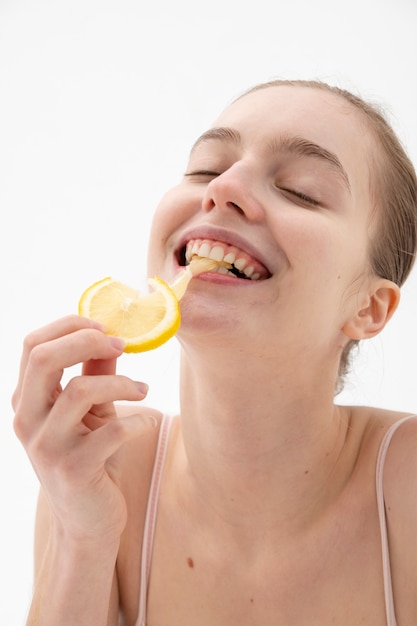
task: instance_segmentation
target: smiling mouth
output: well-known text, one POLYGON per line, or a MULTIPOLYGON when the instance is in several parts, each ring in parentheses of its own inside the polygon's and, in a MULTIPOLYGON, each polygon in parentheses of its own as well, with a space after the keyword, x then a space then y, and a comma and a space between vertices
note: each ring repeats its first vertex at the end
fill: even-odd
POLYGON ((188 265, 193 257, 209 258, 217 262, 217 266, 210 272, 233 276, 239 279, 257 281, 264 280, 270 277, 270 273, 262 263, 245 252, 235 247, 222 242, 203 239, 195 239, 190 241, 180 250, 179 261, 180 265, 184 266, 188 265))

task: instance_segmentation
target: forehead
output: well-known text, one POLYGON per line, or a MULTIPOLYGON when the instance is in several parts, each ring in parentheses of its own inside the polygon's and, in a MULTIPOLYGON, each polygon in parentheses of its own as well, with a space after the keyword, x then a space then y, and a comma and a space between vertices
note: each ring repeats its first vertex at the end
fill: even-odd
POLYGON ((354 146, 355 150, 368 144, 364 136, 364 125, 361 115, 352 105, 339 95, 320 89, 284 85, 262 88, 244 95, 227 107, 216 120, 213 126, 226 126, 235 127, 250 140, 268 138, 278 132, 299 134, 312 141, 325 143, 327 148, 332 149, 354 146))
POLYGON ((337 94, 314 88, 291 86, 273 86, 256 90, 241 97, 225 109, 214 123, 212 127, 228 127, 236 130, 240 133, 244 147, 255 146, 261 148, 264 144, 281 136, 301 137, 320 146, 336 155, 349 175, 350 179, 356 180, 356 186, 368 190, 371 138, 361 113, 355 109, 353 105, 337 94))
POLYGON ((261 88, 242 96, 226 108, 217 119, 214 126, 230 125, 234 123, 241 125, 240 130, 246 129, 248 133, 255 132, 257 136, 283 128, 288 132, 292 131, 297 132, 303 130, 309 139, 331 141, 339 136, 346 140, 350 137, 352 142, 362 143, 364 126, 361 115, 350 103, 340 96, 329 91, 309 87, 291 86, 284 85, 261 88))

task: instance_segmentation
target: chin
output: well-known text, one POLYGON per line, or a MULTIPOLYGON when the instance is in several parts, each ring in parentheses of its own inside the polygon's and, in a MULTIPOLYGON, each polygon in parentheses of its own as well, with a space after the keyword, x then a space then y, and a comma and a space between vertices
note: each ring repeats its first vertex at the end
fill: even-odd
MULTIPOLYGON (((181 302, 181 325, 177 335, 180 340, 184 338, 190 339, 200 337, 204 339, 212 338, 216 336, 221 337, 223 344, 225 339, 230 340, 232 336, 236 331, 238 327, 235 320, 239 319, 239 313, 237 310, 234 315, 229 304, 225 306, 220 303, 215 304, 212 299, 207 299, 206 303, 200 295, 197 299, 192 294, 188 293, 181 302)), ((240 341, 243 339, 239 331, 240 341)))

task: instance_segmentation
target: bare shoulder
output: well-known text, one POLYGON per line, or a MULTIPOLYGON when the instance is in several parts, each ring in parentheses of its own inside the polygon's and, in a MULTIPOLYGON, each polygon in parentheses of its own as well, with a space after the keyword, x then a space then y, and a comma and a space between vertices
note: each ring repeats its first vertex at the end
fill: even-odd
POLYGON ((401 414, 387 427, 386 433, 390 429, 390 438, 385 439, 386 455, 383 471, 383 487, 386 509, 390 530, 398 532, 399 536, 404 536, 407 531, 413 533, 413 540, 409 545, 410 552, 414 547, 414 556, 417 557, 417 416, 401 414))
MULTIPOLYGON (((368 407, 354 407, 351 412, 352 418, 351 423, 355 425, 358 430, 362 430, 362 439, 367 444, 366 451, 368 452, 368 446, 372 446, 376 450, 380 449, 386 435, 390 437, 385 439, 386 455, 383 471, 384 478, 383 482, 385 498, 397 498, 398 505, 409 497, 416 504, 415 491, 413 491, 417 483, 417 414, 407 413, 368 407)), ((409 511, 411 503, 405 504, 409 511)))
POLYGON ((396 424, 398 425, 395 436, 396 441, 400 440, 399 433, 408 428, 412 431, 415 426, 417 418, 417 414, 415 414, 366 406, 352 406, 348 407, 343 407, 349 416, 349 423, 367 442, 378 446, 387 431, 396 424))
POLYGON ((117 564, 117 593, 119 608, 124 624, 136 624, 138 609, 143 534, 149 490, 151 481, 162 415, 159 411, 140 405, 129 404, 117 406, 117 413, 120 418, 137 412, 156 421, 156 427, 152 429, 146 434, 130 440, 119 452, 121 458, 120 487, 125 497, 128 514, 127 523, 121 538, 117 564))
POLYGON ((392 584, 395 610, 398 626, 410 626, 417 623, 417 416, 406 413, 367 407, 349 407, 350 423, 357 435, 362 461, 367 467, 367 472, 375 472, 378 452, 385 450, 386 454, 383 466, 382 483, 386 515, 392 584))
POLYGON ((408 536, 410 540, 408 551, 414 554, 415 562, 417 566, 417 417, 415 416, 399 424, 392 436, 387 451, 384 469, 384 478, 383 483, 386 508, 390 529, 402 537, 408 536))
POLYGON ((119 450, 120 476, 120 486, 126 499, 129 513, 134 514, 141 512, 146 503, 154 462, 162 415, 159 411, 146 406, 130 404, 117 406, 117 413, 120 418, 137 413, 149 419, 155 426, 146 433, 130 440, 119 450))
POLYGON ((117 413, 120 418, 137 413, 151 420, 149 421, 155 424, 155 428, 150 428, 147 433, 132 439, 123 446, 119 452, 120 457, 119 462, 121 467, 120 476, 120 486, 126 499, 129 515, 143 514, 143 509, 146 504, 153 466, 162 415, 159 411, 145 406, 131 404, 117 406, 117 413))
POLYGON ((391 423, 398 426, 391 431, 392 437, 387 448, 383 477, 383 487, 388 533, 394 601, 399 626, 417 623, 417 416, 401 421, 405 415, 401 415, 391 423))

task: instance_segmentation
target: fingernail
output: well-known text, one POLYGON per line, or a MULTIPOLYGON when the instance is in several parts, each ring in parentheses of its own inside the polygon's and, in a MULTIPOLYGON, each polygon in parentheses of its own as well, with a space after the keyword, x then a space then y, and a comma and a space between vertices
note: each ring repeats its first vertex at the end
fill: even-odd
POLYGON ((117 337, 110 337, 110 342, 112 346, 116 349, 120 351, 123 351, 125 347, 126 343, 126 342, 121 339, 117 337))
POLYGON ((137 382, 135 383, 138 391, 144 395, 145 395, 148 393, 149 387, 146 383, 141 382, 137 382))

